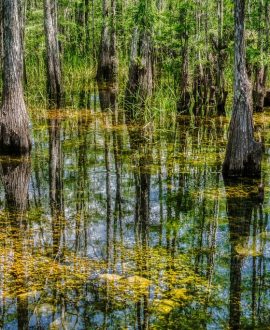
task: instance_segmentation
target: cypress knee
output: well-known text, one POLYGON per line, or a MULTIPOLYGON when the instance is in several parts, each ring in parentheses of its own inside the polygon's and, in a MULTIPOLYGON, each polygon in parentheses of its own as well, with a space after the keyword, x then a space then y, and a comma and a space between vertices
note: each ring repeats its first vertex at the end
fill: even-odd
POLYGON ((21 38, 18 9, 18 0, 3 0, 2 4, 3 14, 3 50, 4 54, 3 73, 3 97, 0 115, 0 152, 3 154, 24 154, 29 152, 31 148, 31 144, 29 124, 29 120, 24 99, 22 81, 23 72, 21 38))

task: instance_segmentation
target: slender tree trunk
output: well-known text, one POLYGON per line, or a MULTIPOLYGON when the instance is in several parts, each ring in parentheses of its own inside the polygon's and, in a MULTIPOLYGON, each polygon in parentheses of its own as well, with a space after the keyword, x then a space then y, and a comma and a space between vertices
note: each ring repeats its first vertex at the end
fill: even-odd
POLYGON ((262 148, 261 144, 254 141, 254 127, 252 113, 252 109, 251 86, 249 82, 246 70, 245 53, 244 27, 245 9, 245 0, 235 0, 235 61, 234 102, 233 111, 229 131, 229 136, 224 164, 223 165, 223 172, 224 176, 256 176, 260 175, 261 165, 262 148))
POLYGON ((57 36, 58 32, 57 21, 57 6, 55 0, 44 0, 44 24, 46 39, 46 54, 47 76, 47 88, 49 103, 50 107, 54 107, 58 108, 61 106, 63 93, 62 89, 61 74, 60 54, 59 50, 59 46, 57 36))
POLYGON ((3 31, 3 27, 4 29, 3 22, 3 17, 4 19, 3 12, 3 3, 1 0, 0 5, 0 65, 1 71, 3 67, 4 52, 4 48, 3 31))
POLYGON ((29 120, 24 100, 22 81, 22 76, 23 74, 21 38, 20 31, 18 0, 3 0, 2 4, 3 8, 3 21, 4 27, 3 31, 4 51, 3 76, 3 101, 0 116, 0 153, 17 154, 29 153, 31 146, 29 127, 29 120))
MULTIPOLYGON (((194 109, 195 114, 199 114, 200 111, 203 104, 203 82, 204 72, 202 64, 201 55, 201 51, 199 48, 195 55, 196 61, 194 68, 193 93, 194 103, 194 109)), ((201 30, 201 0, 196 0, 196 8, 195 13, 196 23, 195 32, 196 36, 195 39, 197 43, 199 43, 201 30)))
POLYGON ((268 69, 267 65, 264 65, 258 64, 255 69, 255 81, 253 93, 253 101, 254 105, 253 106, 254 112, 262 112, 264 107, 264 102, 266 94, 266 83, 268 71, 268 69))
MULTIPOLYGON (((255 112, 262 112, 264 107, 264 102, 266 95, 266 85, 268 74, 268 65, 263 62, 263 57, 258 62, 255 67, 255 79, 253 91, 253 100, 254 104, 253 108, 255 112)), ((267 2, 265 3, 261 0, 258 7, 259 13, 259 20, 258 43, 258 49, 260 50, 261 56, 268 55, 269 51, 269 3, 267 2), (265 25, 265 29, 261 25, 264 19, 265 25)))
POLYGON ((223 35, 223 31, 224 9, 224 0, 218 0, 218 6, 217 10, 218 18, 218 38, 216 46, 217 56, 217 61, 216 84, 217 88, 216 93, 216 106, 218 115, 226 115, 225 109, 226 101, 228 93, 225 87, 225 81, 224 72, 225 68, 226 52, 225 50, 227 46, 225 45, 223 35))
POLYGON ((90 49, 90 28, 89 24, 90 10, 90 5, 89 0, 84 0, 85 6, 84 21, 85 19, 85 50, 86 54, 88 54, 90 49))
POLYGON ((178 102, 177 107, 178 112, 182 113, 187 114, 189 113, 189 109, 191 98, 191 94, 189 90, 189 41, 187 23, 187 10, 182 11, 184 12, 180 12, 180 24, 184 24, 185 28, 184 31, 181 36, 182 44, 181 56, 182 64, 181 62, 180 84, 180 97, 178 102))

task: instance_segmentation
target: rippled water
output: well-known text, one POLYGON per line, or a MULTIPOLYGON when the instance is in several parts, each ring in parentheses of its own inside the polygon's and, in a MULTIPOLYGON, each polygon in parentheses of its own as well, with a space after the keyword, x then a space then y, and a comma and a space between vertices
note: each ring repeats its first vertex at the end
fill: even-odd
POLYGON ((270 245, 269 210, 269 168, 270 114, 266 112, 256 118, 256 133, 265 145, 262 179, 254 181, 223 182, 221 168, 226 142, 227 121, 223 118, 197 118, 179 117, 175 125, 156 125, 141 121, 124 123, 121 112, 117 117, 113 111, 72 110, 52 111, 44 115, 34 114, 33 130, 35 143, 31 158, 11 159, 5 157, 1 159, 0 217, 0 328, 9 329, 269 329, 270 323, 269 249, 270 245))

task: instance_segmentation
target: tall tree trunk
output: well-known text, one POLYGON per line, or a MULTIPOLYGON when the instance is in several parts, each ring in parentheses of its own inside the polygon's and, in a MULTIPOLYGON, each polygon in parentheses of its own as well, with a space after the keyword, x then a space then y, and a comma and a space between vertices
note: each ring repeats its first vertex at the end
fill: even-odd
POLYGON ((58 32, 57 21, 57 5, 55 0, 44 0, 44 24, 46 39, 46 54, 47 76, 47 89, 49 102, 49 106, 58 108, 61 106, 63 93, 62 89, 61 74, 60 56, 59 47, 57 36, 58 32))
POLYGON ((146 30, 140 29, 138 27, 134 28, 132 41, 128 81, 126 89, 126 97, 125 101, 127 106, 131 106, 134 102, 139 103, 143 106, 147 97, 152 94, 153 86, 153 75, 152 52, 152 40, 150 32, 146 30))
POLYGON ((267 2, 264 4, 262 0, 260 0, 258 8, 259 14, 259 20, 258 43, 258 48, 260 52, 261 57, 255 67, 255 80, 253 90, 253 100, 254 104, 253 108, 255 112, 262 112, 264 107, 264 102, 266 94, 266 85, 268 73, 268 65, 264 63, 262 58, 264 54, 268 55, 269 51, 269 3, 267 2), (262 24, 263 19, 265 27, 263 29, 262 24))
POLYGON ((118 67, 116 51, 116 40, 115 21, 115 17, 116 5, 115 0, 111 0, 111 2, 108 0, 103 0, 103 24, 101 38, 99 58, 98 66, 97 77, 98 82, 103 83, 115 84, 117 80, 117 75, 118 67))
POLYGON ((235 0, 235 12, 234 16, 235 22, 235 62, 234 101, 233 112, 230 124, 229 132, 229 136, 224 164, 223 165, 223 172, 224 176, 258 176, 260 173, 261 167, 262 145, 254 141, 254 127, 252 113, 252 109, 251 86, 249 82, 246 70, 245 53, 244 25, 245 13, 245 0, 235 0))
MULTIPOLYGON (((86 54, 88 54, 90 49, 90 28, 89 24, 90 10, 90 5, 89 0, 84 0, 85 6, 84 21, 85 19, 85 50, 86 54)), ((94 39, 94 36, 93 37, 94 39)))
POLYGON ((178 112, 185 114, 188 114, 191 101, 191 94, 189 90, 189 38, 188 33, 187 14, 187 10, 185 9, 181 11, 180 12, 180 24, 184 26, 184 30, 180 37, 181 37, 182 42, 181 57, 182 64, 181 62, 180 84, 180 97, 177 104, 177 108, 178 112))
POLYGON ((216 106, 218 115, 226 115, 225 109, 226 101, 228 93, 225 87, 225 76, 224 78, 225 63, 227 55, 225 50, 227 47, 224 42, 223 31, 224 9, 224 0, 218 0, 217 14, 218 16, 218 39, 215 45, 216 50, 217 54, 217 61, 216 84, 217 88, 216 93, 216 106))
MULTIPOLYGON (((196 50, 195 59, 196 57, 196 63, 194 67, 193 80, 193 90, 194 106, 193 112, 198 115, 201 110, 203 103, 203 88, 204 72, 202 64, 201 51, 201 49, 197 49, 199 50, 196 50)), ((196 19, 195 32, 195 37, 196 43, 200 43, 201 25, 201 0, 196 0, 195 19, 196 19)))
POLYGON ((4 23, 3 36, 4 45, 3 47, 4 53, 3 76, 3 101, 0 116, 0 149, 1 153, 16 154, 22 154, 27 153, 31 150, 31 145, 29 127, 29 120, 24 100, 22 81, 22 75, 23 71, 22 58, 21 36, 20 31, 19 15, 18 0, 3 0, 2 4, 3 8, 3 25, 4 23))

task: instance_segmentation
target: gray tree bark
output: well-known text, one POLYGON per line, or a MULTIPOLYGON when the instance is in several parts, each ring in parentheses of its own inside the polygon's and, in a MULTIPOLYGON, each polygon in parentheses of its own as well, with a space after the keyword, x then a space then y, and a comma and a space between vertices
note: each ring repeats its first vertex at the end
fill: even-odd
POLYGON ((235 64, 234 99, 234 103, 232 116, 229 129, 229 136, 224 164, 223 165, 223 172, 224 176, 246 176, 248 177, 260 175, 261 165, 262 148, 261 144, 254 141, 254 127, 252 113, 252 104, 251 85, 248 79, 246 70, 245 51, 245 44, 244 33, 245 29, 244 25, 245 13, 245 0, 235 0, 234 18, 235 20, 235 64))
POLYGON ((29 118, 26 109, 23 92, 22 79, 23 74, 22 51, 22 45, 20 29, 19 13, 18 0, 3 0, 2 4, 3 16, 3 50, 4 54, 3 73, 3 95, 2 106, 0 114, 0 152, 7 154, 22 154, 30 152, 31 147, 30 133, 29 126, 29 118))
POLYGON ((59 45, 57 37, 58 32, 57 19, 57 5, 55 0, 44 0, 44 24, 46 40, 46 54, 47 76, 47 90, 49 102, 49 106, 52 107, 60 108, 62 103, 62 97, 63 95, 61 79, 61 67, 60 58, 59 45))

